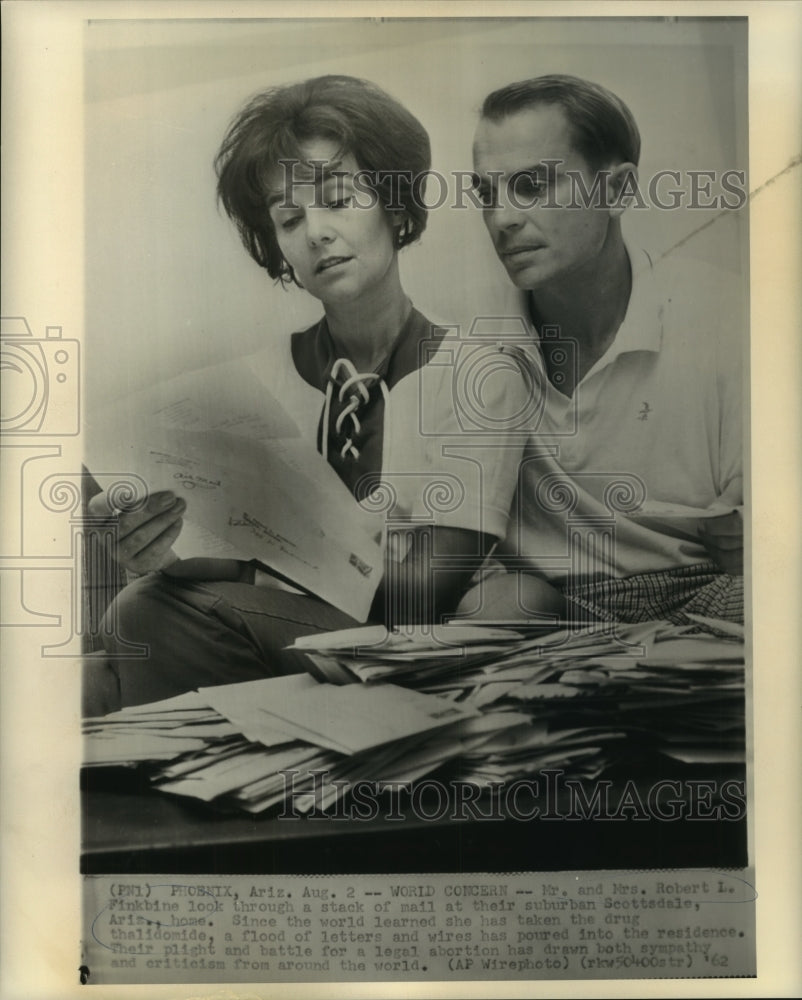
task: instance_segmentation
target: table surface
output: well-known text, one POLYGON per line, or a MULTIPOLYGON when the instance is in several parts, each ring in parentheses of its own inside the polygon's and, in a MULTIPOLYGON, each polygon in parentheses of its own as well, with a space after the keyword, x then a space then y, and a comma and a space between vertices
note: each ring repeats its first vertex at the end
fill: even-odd
MULTIPOLYGON (((744 867, 747 862, 745 815, 730 819, 715 816, 717 797, 703 791, 701 817, 666 820, 654 815, 636 817, 637 809, 623 807, 634 791, 643 803, 657 780, 679 783, 667 789, 662 801, 693 798, 696 781, 720 790, 724 781, 744 781, 743 766, 689 766, 663 762, 657 774, 653 764, 641 767, 638 774, 610 773, 605 793, 614 817, 566 818, 571 809, 559 780, 551 786, 560 795, 547 799, 543 782, 537 795, 524 786, 515 800, 517 813, 485 796, 459 809, 459 799, 450 799, 447 810, 439 798, 423 795, 416 803, 429 818, 414 813, 408 793, 377 799, 379 816, 369 819, 332 816, 281 816, 281 808, 259 816, 220 813, 202 803, 160 793, 150 787, 140 771, 116 768, 87 769, 82 773, 83 873, 341 874, 354 873, 553 871, 560 870, 707 867, 744 867)), ((584 786, 589 802, 595 787, 592 782, 584 786)))

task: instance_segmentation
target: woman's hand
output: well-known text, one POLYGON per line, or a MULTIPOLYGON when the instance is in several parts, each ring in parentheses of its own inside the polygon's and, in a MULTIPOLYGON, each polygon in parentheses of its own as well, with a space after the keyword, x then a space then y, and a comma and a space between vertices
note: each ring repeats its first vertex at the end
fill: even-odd
MULTIPOLYGON (((144 505, 139 510, 119 513, 117 517, 118 533, 113 555, 120 568, 136 574, 141 574, 165 568, 178 561, 171 548, 182 529, 186 502, 168 490, 150 494, 144 505)), ((105 493, 100 493, 91 499, 88 506, 89 512, 95 516, 111 516, 115 513, 105 493)))
MULTIPOLYGON (((180 561, 170 548, 181 532, 186 502, 170 491, 153 493, 142 508, 136 511, 121 513, 117 516, 119 531, 113 558, 125 570, 139 575, 158 570, 178 579, 254 583, 254 568, 252 564, 231 559, 195 558, 180 561)), ((96 516, 111 516, 115 513, 104 493, 100 493, 89 502, 89 512, 96 516)))

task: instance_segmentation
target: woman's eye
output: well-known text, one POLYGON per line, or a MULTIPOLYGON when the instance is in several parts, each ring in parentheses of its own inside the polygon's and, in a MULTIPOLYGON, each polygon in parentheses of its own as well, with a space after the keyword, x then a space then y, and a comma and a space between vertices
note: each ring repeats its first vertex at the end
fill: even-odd
POLYGON ((281 222, 281 229, 285 231, 290 231, 296 227, 300 221, 300 216, 294 216, 286 219, 281 222))
POLYGON ((336 199, 327 203, 327 207, 331 209, 336 209, 351 208, 353 201, 353 197, 349 196, 340 199, 336 199))

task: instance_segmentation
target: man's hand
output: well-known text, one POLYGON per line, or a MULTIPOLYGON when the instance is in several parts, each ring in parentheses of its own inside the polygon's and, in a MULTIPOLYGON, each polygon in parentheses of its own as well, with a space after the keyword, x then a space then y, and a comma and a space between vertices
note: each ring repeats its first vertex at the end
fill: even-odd
POLYGON ((712 559, 723 572, 734 576, 743 575, 743 521, 740 512, 734 512, 730 514, 708 519, 702 522, 699 531, 700 538, 712 559))
MULTIPOLYGON (((170 548, 180 534, 183 524, 182 516, 186 508, 186 502, 168 490, 149 495, 146 504, 136 511, 119 513, 117 517, 119 528, 116 546, 113 554, 116 561, 124 570, 139 574, 165 568, 178 560, 170 548)), ((109 503, 106 493, 99 493, 89 503, 89 512, 96 516, 112 516, 115 512, 109 503)))

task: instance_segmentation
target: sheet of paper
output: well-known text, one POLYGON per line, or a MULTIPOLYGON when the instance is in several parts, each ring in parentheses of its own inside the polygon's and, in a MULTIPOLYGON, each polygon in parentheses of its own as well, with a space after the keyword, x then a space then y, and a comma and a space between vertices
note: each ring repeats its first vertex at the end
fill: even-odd
POLYGON ((364 622, 382 572, 381 520, 361 507, 325 460, 299 434, 296 426, 258 376, 264 358, 252 356, 191 372, 123 398, 101 411, 87 414, 87 463, 92 473, 117 472, 139 476, 151 491, 171 489, 187 501, 184 530, 173 548, 180 559, 194 557, 257 559, 310 592, 364 622))
POLYGON ((509 643, 518 641, 523 637, 513 629, 495 627, 491 625, 471 625, 458 623, 436 626, 405 626, 397 631, 390 631, 383 626, 368 626, 300 637, 296 639, 293 649, 327 651, 372 647, 379 647, 383 655, 397 654, 406 657, 425 651, 439 653, 445 648, 486 644, 509 643))
POLYGON ((173 739, 156 735, 136 732, 127 734, 112 733, 108 734, 94 734, 86 738, 84 744, 84 764, 89 765, 123 763, 161 759, 169 759, 181 753, 203 750, 205 745, 203 738, 191 739, 187 738, 173 739))
POLYGON ((282 727, 278 719, 265 713, 265 708, 274 705, 283 705, 285 698, 301 696, 319 685, 309 674, 295 674, 282 677, 263 679, 200 689, 199 694, 222 716, 237 726, 246 739, 271 747, 286 743, 295 737, 288 735, 286 726, 282 727))
POLYGON ((102 716, 84 719, 83 723, 85 728, 90 722, 101 721, 106 722, 115 719, 122 719, 129 720, 139 716, 151 716, 166 713, 172 717, 173 712, 187 712, 191 717, 209 715, 209 706, 196 691, 190 691, 183 694, 159 701, 133 706, 102 716))
POLYGON ((686 612, 686 616, 693 621, 713 628, 724 633, 743 640, 745 639, 745 627, 735 622, 731 622, 716 618, 686 612))
POLYGON ((161 789, 175 794, 186 795, 209 801, 221 795, 233 792, 261 777, 277 774, 284 769, 296 767, 314 755, 314 748, 300 748, 294 747, 278 752, 259 751, 241 755, 231 760, 211 765, 206 769, 161 785, 161 789))
POLYGON ((340 687, 322 684, 284 698, 268 708, 279 726, 289 723, 308 732, 310 741, 344 753, 352 754, 419 733, 424 733, 477 714, 475 709, 397 686, 385 684, 374 687, 355 685, 340 687))

